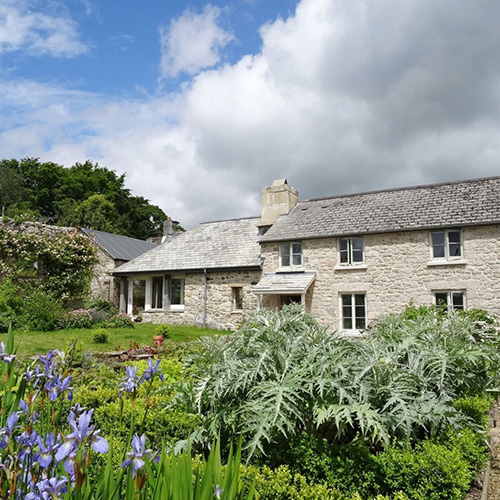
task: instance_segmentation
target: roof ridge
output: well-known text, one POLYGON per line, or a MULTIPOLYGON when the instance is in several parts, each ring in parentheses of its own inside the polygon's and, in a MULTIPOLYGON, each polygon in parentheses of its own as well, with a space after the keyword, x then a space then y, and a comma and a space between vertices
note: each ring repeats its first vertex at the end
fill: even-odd
POLYGON ((486 181, 500 179, 500 176, 488 176, 490 177, 485 177, 443 182, 437 183, 408 186, 376 190, 345 194, 342 194, 324 197, 312 198, 301 200, 298 203, 310 202, 334 199, 352 197, 373 194, 391 192, 413 190, 431 188, 435 187, 465 183, 483 182, 486 181))
POLYGON ((207 221, 200 222, 198 225, 208 224, 213 223, 226 222, 244 220, 260 219, 262 217, 258 216, 245 216, 247 217, 243 217, 226 219, 217 220, 207 221))

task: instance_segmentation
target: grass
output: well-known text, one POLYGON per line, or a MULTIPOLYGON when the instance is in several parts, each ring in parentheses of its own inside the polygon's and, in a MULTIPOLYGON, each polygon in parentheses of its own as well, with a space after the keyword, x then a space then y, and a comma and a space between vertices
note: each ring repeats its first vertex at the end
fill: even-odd
MULTIPOLYGON (((127 328, 105 329, 109 339, 107 343, 97 344, 93 342, 93 336, 96 331, 95 329, 76 329, 60 330, 49 332, 31 332, 15 331, 15 342, 18 354, 28 355, 47 352, 54 349, 67 350, 70 342, 75 339, 83 341, 83 350, 93 352, 112 351, 118 348, 127 349, 134 342, 140 345, 153 345, 153 336, 158 325, 147 323, 137 323, 133 329, 127 328)), ((193 341, 203 336, 209 336, 229 333, 224 331, 199 328, 187 325, 169 325, 171 340, 177 343, 193 341)), ((2 340, 3 334, 0 334, 0 340, 2 340)))

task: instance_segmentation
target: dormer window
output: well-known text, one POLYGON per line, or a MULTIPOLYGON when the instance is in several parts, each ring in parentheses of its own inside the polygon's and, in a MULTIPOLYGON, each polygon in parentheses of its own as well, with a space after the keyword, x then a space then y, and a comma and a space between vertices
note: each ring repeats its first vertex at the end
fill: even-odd
POLYGON ((362 237, 349 237, 347 238, 341 238, 339 242, 339 264, 342 266, 356 266, 364 264, 364 243, 362 237))
POLYGON ((461 231, 456 229, 450 230, 435 231, 431 233, 431 255, 433 260, 441 260, 445 261, 454 260, 461 260, 463 255, 462 248, 461 231))
POLYGON ((287 242, 280 244, 279 248, 280 258, 280 268, 302 268, 302 242, 287 242))

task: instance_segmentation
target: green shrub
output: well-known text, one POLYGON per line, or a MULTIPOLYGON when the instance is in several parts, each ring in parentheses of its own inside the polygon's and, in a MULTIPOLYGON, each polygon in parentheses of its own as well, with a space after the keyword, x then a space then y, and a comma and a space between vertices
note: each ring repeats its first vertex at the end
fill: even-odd
POLYGON ((132 318, 128 315, 124 313, 118 313, 113 316, 102 325, 102 327, 107 328, 135 328, 132 318))
POLYGON ((170 329, 168 325, 166 324, 161 324, 155 329, 155 333, 156 335, 160 335, 165 339, 169 339, 170 337, 170 329))
POLYGON ((64 311, 60 301, 56 299, 52 296, 40 289, 35 289, 25 300, 24 308, 21 315, 20 322, 23 327, 29 330, 38 331, 50 331, 60 329, 61 320, 64 315, 64 311))
POLYGON ((21 313, 25 303, 20 294, 20 289, 11 278, 6 278, 0 285, 0 332, 7 332, 10 324, 15 328, 18 326, 21 313))
POLYGON ((462 500, 469 489, 469 485, 475 474, 471 473, 471 469, 459 449, 455 448, 448 449, 445 445, 426 440, 417 445, 413 450, 410 446, 399 448, 393 447, 377 455, 377 461, 380 467, 381 475, 379 485, 383 494, 389 494, 401 490, 412 500, 438 500, 442 499, 453 500, 462 500))
POLYGON ((69 312, 65 314, 62 320, 61 324, 62 328, 67 329, 87 329, 91 328, 93 323, 93 319, 91 314, 88 310, 84 309, 78 309, 69 312))
POLYGON ((99 344, 103 344, 108 342, 108 335, 104 330, 100 329, 97 329, 93 335, 93 342, 99 344))
POLYGON ((65 353, 66 351, 66 357, 68 366, 73 367, 81 367, 83 362, 83 341, 77 338, 73 338, 67 343, 65 353))
POLYGON ((255 479, 255 490, 260 500, 348 500, 345 496, 339 492, 323 484, 310 484, 303 475, 292 473, 287 466, 281 466, 274 470, 266 466, 261 467, 251 466, 242 466, 240 472, 242 482, 246 490, 255 479))
POLYGON ((482 429, 487 429, 489 418, 489 411, 491 407, 491 400, 485 397, 479 396, 466 396, 456 400, 453 404, 454 408, 458 410, 469 418, 474 423, 482 429))
POLYGON ((144 429, 139 432, 145 432, 151 447, 156 448, 162 444, 186 439, 200 426, 201 420, 199 416, 177 411, 165 411, 166 398, 157 397, 147 403, 142 399, 138 399, 134 402, 124 398, 122 407, 122 401, 116 401, 116 395, 115 400, 96 409, 94 416, 96 427, 101 429, 103 435, 112 435, 126 439, 129 434, 131 424, 135 422, 136 433, 142 425, 146 409, 146 404, 150 404, 144 424, 144 429))

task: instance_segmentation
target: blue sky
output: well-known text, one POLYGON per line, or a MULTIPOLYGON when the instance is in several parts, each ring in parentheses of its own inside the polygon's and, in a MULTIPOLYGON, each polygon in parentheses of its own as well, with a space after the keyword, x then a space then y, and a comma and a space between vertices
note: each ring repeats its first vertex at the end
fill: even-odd
POLYGON ((127 175, 127 184, 135 194, 144 195, 188 228, 200 221, 259 214, 260 189, 277 178, 287 177, 303 198, 500 174, 500 3, 494 0, 478 0, 457 5, 455 0, 272 0, 255 0, 171 2, 152 0, 0 0, 0 156, 8 158, 36 157, 68 166, 89 159, 127 175))

